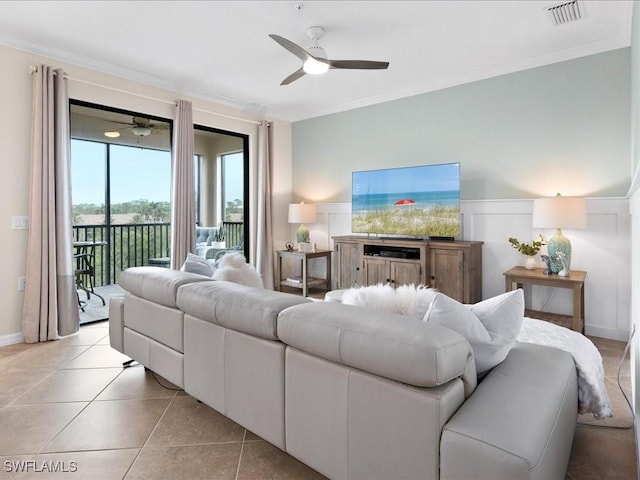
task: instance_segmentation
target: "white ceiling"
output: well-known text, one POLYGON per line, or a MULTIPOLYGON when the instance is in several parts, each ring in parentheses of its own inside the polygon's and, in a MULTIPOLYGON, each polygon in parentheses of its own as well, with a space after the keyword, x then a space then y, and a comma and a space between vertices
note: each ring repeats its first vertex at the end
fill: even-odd
POLYGON ((545 8, 563 1, 501 1, 134 1, 0 1, 0 43, 73 64, 279 119, 295 121, 422 93, 449 86, 628 46, 630 42, 632 1, 580 1, 586 18, 556 27, 545 8), (279 86, 281 80, 300 67, 300 61, 267 36, 274 32, 304 47, 311 46, 305 30, 315 24, 327 29, 321 44, 331 59, 358 59, 390 61, 390 69, 377 71, 333 70, 322 76, 306 76, 288 86, 279 86))

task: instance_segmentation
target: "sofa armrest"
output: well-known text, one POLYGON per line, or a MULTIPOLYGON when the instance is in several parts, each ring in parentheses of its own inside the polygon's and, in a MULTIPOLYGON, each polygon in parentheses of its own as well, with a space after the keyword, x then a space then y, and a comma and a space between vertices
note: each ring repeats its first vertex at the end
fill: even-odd
POLYGON ((577 415, 577 378, 575 365, 570 354, 554 348, 530 344, 517 343, 503 362, 492 369, 466 401, 444 427, 441 440, 441 480, 458 480, 482 478, 503 479, 564 479, 571 450, 577 415))

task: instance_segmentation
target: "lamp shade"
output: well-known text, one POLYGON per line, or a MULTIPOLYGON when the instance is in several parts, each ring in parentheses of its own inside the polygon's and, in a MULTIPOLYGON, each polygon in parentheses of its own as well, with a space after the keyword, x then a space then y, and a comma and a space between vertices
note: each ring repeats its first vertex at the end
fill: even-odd
POLYGON ((582 229, 586 228, 587 219, 586 212, 586 202, 584 198, 580 197, 565 197, 558 195, 559 196, 535 199, 533 205, 533 213, 532 226, 535 228, 551 228, 582 229))
POLYGON ((297 204, 290 204, 288 212, 288 222, 301 224, 308 223, 315 223, 317 218, 316 209, 316 204, 295 203, 297 204))

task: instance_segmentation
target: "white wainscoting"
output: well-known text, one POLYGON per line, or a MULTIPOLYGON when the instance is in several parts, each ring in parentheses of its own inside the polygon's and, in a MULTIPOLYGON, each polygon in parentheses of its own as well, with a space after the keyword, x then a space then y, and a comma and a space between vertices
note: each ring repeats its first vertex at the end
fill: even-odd
MULTIPOLYGON (((632 392, 636 426, 640 420, 640 397, 639 393, 640 383, 640 252, 637 250, 632 250, 631 257, 631 286, 632 290, 631 299, 631 322, 635 329, 634 337, 631 343, 631 370, 632 392)), ((638 246, 640 243, 640 171, 637 171, 630 192, 631 232, 631 245, 638 246)), ((640 429, 636 428, 636 445, 640 445, 640 429)), ((639 467, 639 474, 638 478, 640 478, 640 464, 639 467)))
MULTIPOLYGON (((631 244, 629 200, 625 198, 596 198, 587 200, 588 229, 584 230, 568 230, 564 233, 571 239, 573 248, 571 268, 587 271, 585 286, 585 332, 589 335, 627 341, 630 329, 631 289, 631 244)), ((523 262, 523 257, 508 244, 508 237, 515 237, 522 241, 529 241, 541 233, 549 236, 553 234, 552 230, 544 231, 531 228, 532 200, 488 200, 484 201, 463 201, 461 205, 463 220, 463 239, 483 241, 483 298, 488 298, 504 292, 504 271, 523 262)), ((311 240, 320 248, 333 249, 332 236, 351 234, 350 225, 351 203, 327 203, 317 205, 318 222, 309 226, 311 240)), ((572 290, 527 286, 525 290, 528 308, 570 314, 572 307, 572 290)), ((324 276, 324 265, 311 266, 312 275, 324 276)), ((291 233, 294 239, 296 226, 292 226, 291 233)))

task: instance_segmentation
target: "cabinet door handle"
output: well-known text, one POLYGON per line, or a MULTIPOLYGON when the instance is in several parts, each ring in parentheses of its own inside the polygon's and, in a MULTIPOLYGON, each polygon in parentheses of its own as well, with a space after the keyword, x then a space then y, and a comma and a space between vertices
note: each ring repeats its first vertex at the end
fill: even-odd
POLYGON ((435 276, 432 275, 431 278, 433 280, 435 280, 435 276))

